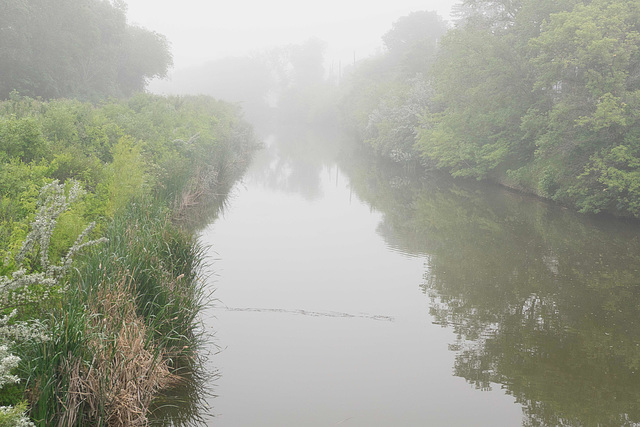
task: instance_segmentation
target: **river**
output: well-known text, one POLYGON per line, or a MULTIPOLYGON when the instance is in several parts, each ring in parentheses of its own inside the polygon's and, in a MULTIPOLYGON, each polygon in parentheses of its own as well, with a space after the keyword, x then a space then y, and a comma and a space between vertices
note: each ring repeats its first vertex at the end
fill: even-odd
POLYGON ((457 182, 435 173, 419 177, 344 149, 341 136, 291 128, 270 137, 242 181, 233 190, 224 213, 200 233, 201 242, 210 248, 211 272, 207 285, 217 300, 205 314, 205 328, 215 333, 205 369, 218 377, 211 383, 212 395, 207 400, 211 426, 437 426, 640 425, 640 357, 640 228, 635 223, 607 218, 587 217, 535 199, 492 186, 457 182))

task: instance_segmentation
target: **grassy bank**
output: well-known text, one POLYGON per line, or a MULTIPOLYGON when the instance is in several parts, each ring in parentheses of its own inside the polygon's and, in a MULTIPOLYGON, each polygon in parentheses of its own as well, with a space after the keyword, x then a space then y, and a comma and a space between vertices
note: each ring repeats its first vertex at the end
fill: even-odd
POLYGON ((150 407, 158 393, 198 374, 198 313, 205 301, 198 274, 204 256, 191 231, 194 217, 202 217, 203 206, 213 207, 243 171, 256 144, 248 125, 242 121, 236 107, 205 97, 163 97, 140 95, 127 100, 111 101, 96 105, 67 100, 45 102, 17 96, 0 104, 0 250, 4 315, 15 312, 7 322, 9 328, 23 327, 30 332, 23 336, 0 333, 0 340, 12 357, 21 359, 5 373, 19 377, 1 383, 0 404, 13 406, 18 415, 28 403, 30 420, 37 425, 146 425, 150 407))

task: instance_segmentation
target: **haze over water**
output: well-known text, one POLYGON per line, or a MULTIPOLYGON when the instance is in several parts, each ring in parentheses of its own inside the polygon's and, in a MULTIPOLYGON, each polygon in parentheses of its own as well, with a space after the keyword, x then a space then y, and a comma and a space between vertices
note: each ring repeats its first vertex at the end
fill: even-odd
MULTIPOLYGON (((236 186, 224 215, 201 232, 202 243, 211 246, 213 280, 208 283, 219 303, 206 314, 206 323, 221 351, 210 358, 206 368, 221 375, 212 385, 216 397, 208 399, 212 425, 350 425, 359 426, 416 425, 478 426, 551 425, 633 425, 640 417, 639 295, 636 291, 640 257, 640 230, 637 224, 609 218, 583 216, 535 199, 487 185, 455 181, 429 172, 418 177, 361 154, 338 155, 344 142, 333 127, 322 134, 304 127, 276 129, 240 185, 236 186)), ((397 2, 390 6, 329 3, 321 5, 236 3, 215 11, 200 3, 159 2, 150 10, 142 0, 131 1, 129 19, 168 35, 174 46, 176 71, 219 58, 249 54, 318 37, 326 42, 324 76, 335 73, 335 68, 377 52, 381 48, 380 38, 397 18, 415 10, 437 10, 447 20, 453 3, 397 2)), ((261 81, 237 67, 251 67, 251 61, 222 59, 181 75, 184 93, 202 93, 199 84, 210 83, 212 89, 204 92, 239 103, 250 119, 266 119, 268 107, 252 109, 250 85, 231 85, 230 73, 244 83, 261 81)))
POLYGON ((639 408, 640 388, 635 360, 640 339, 636 328, 640 303, 632 289, 638 266, 639 227, 635 224, 603 218, 591 219, 507 190, 455 181, 436 174, 417 180, 408 173, 363 159, 360 154, 334 157, 339 136, 292 129, 270 138, 268 148, 259 154, 243 182, 234 189, 225 214, 202 232, 201 241, 211 246, 214 276, 209 283, 218 301, 205 320, 221 352, 208 360, 208 369, 221 375, 212 385, 217 397, 208 399, 213 425, 230 426, 255 425, 343 425, 366 426, 409 425, 485 426, 550 425, 624 425, 639 408))
POLYGON ((391 2, 342 1, 334 0, 313 3, 282 0, 263 2, 248 0, 221 3, 196 0, 175 1, 127 0, 129 21, 166 35, 172 44, 176 70, 228 56, 244 56, 264 50, 289 44, 299 44, 310 38, 315 37, 327 42, 327 61, 337 69, 339 60, 344 66, 352 62, 354 55, 360 60, 378 51, 382 48, 381 37, 396 19, 413 11, 429 10, 438 12, 444 19, 450 19, 451 7, 459 1, 453 0, 402 0, 391 2))
POLYGON ((394 249, 376 231, 383 217, 354 194, 348 179, 334 163, 282 156, 274 139, 268 151, 261 153, 243 183, 234 190, 228 211, 201 234, 203 243, 212 245, 215 295, 220 304, 209 315, 221 353, 210 359, 210 369, 218 369, 221 375, 214 385, 215 398, 209 402, 216 416, 212 425, 362 425, 519 425, 522 410, 497 387, 495 392, 478 393, 462 379, 450 376, 455 355, 446 348, 453 338, 452 332, 434 324, 428 310, 429 302, 421 290, 426 267, 424 257, 394 249), (295 175, 307 170, 307 183, 295 175))

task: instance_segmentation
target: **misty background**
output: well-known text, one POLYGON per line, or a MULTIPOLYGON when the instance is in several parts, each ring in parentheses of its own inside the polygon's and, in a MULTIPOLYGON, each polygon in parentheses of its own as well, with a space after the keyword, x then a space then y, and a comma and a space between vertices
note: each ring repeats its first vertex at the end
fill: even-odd
POLYGON ((458 0, 437 0, 433 1, 405 0, 390 2, 345 1, 333 0, 312 3, 287 0, 260 2, 243 0, 232 2, 205 2, 198 0, 187 0, 178 2, 167 0, 129 0, 127 13, 130 23, 154 30, 166 36, 171 43, 175 71, 229 56, 244 56, 284 45, 301 43, 310 38, 319 38, 327 43, 326 57, 329 62, 345 64, 353 60, 354 52, 357 58, 363 58, 380 50, 382 45, 380 38, 398 18, 413 11, 428 10, 435 11, 446 20, 451 19, 451 10, 458 0))
POLYGON ((273 107, 280 106, 280 117, 290 113, 290 120, 305 120, 295 113, 295 105, 287 111, 279 101, 286 95, 286 89, 295 84, 296 90, 289 90, 289 95, 313 97, 322 110, 324 98, 328 99, 335 88, 326 83, 338 83, 355 62, 384 52, 382 37, 397 19, 414 11, 425 10, 434 11, 445 20, 450 20, 452 8, 458 2, 454 0, 423 1, 407 0, 374 4, 362 1, 344 2, 333 0, 320 3, 305 3, 283 0, 268 3, 244 1, 221 4, 190 0, 182 2, 139 0, 127 1, 127 17, 131 24, 149 28, 167 37, 173 57, 173 67, 166 78, 156 78, 149 83, 148 90, 160 94, 204 94, 239 104, 248 120, 258 127, 272 119, 273 107), (300 94, 310 87, 315 88, 313 93, 300 94))

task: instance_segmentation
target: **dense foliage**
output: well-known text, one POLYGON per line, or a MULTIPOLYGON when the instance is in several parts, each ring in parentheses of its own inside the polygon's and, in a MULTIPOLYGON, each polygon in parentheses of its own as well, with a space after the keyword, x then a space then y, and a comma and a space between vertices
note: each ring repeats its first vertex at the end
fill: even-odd
POLYGON ((16 246, 23 237, 32 217, 40 188, 54 178, 62 182, 74 178, 90 191, 76 215, 88 222, 111 216, 134 195, 154 194, 178 204, 183 202, 183 188, 198 184, 190 181, 195 173, 212 181, 221 179, 227 168, 239 162, 250 149, 250 129, 239 117, 236 108, 207 97, 176 97, 166 98, 147 95, 139 95, 127 100, 106 102, 97 106, 72 100, 38 101, 28 98, 15 98, 0 104, 0 199, 0 233, 14 237, 0 241, 0 254, 3 258, 8 251, 16 252, 16 246))
MULTIPOLYGON (((393 138, 395 144, 410 148, 411 154, 461 177, 492 180, 576 207, 584 212, 608 211, 619 215, 640 217, 640 158, 638 109, 640 82, 640 2, 615 0, 573 0, 551 1, 517 0, 465 0, 459 5, 456 25, 438 43, 438 51, 421 47, 419 53, 432 57, 433 67, 418 60, 433 92, 422 104, 420 123, 413 128, 418 133, 414 139, 393 138)), ((386 77, 371 81, 368 71, 372 64, 365 64, 356 71, 354 88, 365 87, 347 99, 349 115, 360 117, 359 130, 379 122, 380 112, 368 111, 359 100, 380 98, 396 80, 386 77)), ((406 125, 399 120, 384 128, 406 135, 406 125)), ((362 134, 364 139, 376 146, 381 134, 378 125, 373 134, 362 134)), ((398 100, 405 109, 416 104, 409 96, 398 100)), ((402 81, 408 88, 411 80, 406 76, 402 81)), ((390 150, 377 150, 380 154, 389 156, 390 150)), ((391 50, 384 58, 389 61, 391 50)))
POLYGON ((141 94, 128 99, 93 104, 72 100, 41 101, 15 95, 0 105, 0 255, 1 310, 4 315, 14 311, 9 322, 38 321, 40 339, 8 339, 0 333, 0 347, 12 349, 22 360, 18 368, 24 393, 0 393, 0 404, 16 404, 26 397, 31 403, 31 417, 39 425, 144 425, 148 408, 157 392, 175 381, 184 369, 197 369, 197 315, 203 301, 197 275, 202 256, 192 234, 182 226, 192 210, 217 193, 223 194, 244 169, 255 144, 251 129, 241 118, 235 106, 206 97, 161 97, 141 94), (122 378, 137 378, 124 384, 122 378))
POLYGON ((17 90, 23 95, 46 98, 71 97, 90 99, 127 95, 143 90, 147 81, 152 78, 165 76, 172 62, 166 38, 160 34, 126 23, 126 5, 119 0, 1 0, 0 6, 0 99, 6 99, 12 91, 17 90))
POLYGON ((379 155, 401 162, 415 162, 419 160, 418 152, 414 148, 416 131, 421 113, 431 105, 433 95, 432 86, 426 74, 433 62, 438 40, 446 32, 446 24, 435 12, 415 12, 398 20, 382 38, 387 49, 384 54, 366 60, 359 64, 352 75, 342 86, 347 88, 342 105, 342 115, 345 126, 354 132, 379 155))

